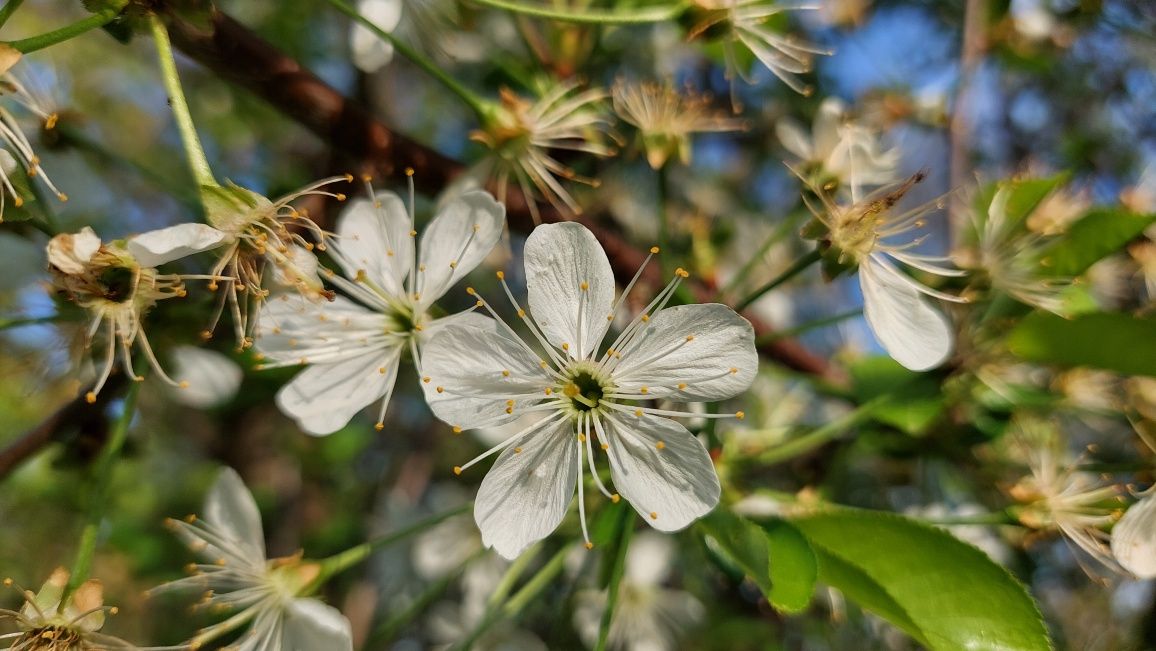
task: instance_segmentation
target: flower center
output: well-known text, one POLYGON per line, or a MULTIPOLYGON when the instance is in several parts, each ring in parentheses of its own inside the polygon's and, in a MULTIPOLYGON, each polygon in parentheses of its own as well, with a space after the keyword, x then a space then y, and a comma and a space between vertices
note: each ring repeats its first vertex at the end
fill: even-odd
POLYGON ((587 365, 583 364, 571 368, 566 374, 566 380, 561 387, 561 394, 570 400, 570 406, 576 414, 597 410, 602 399, 612 388, 612 384, 587 365))
POLYGON ((72 651, 88 647, 82 645, 82 637, 78 632, 63 626, 52 625, 34 629, 25 633, 15 644, 13 648, 34 650, 59 651, 72 651))

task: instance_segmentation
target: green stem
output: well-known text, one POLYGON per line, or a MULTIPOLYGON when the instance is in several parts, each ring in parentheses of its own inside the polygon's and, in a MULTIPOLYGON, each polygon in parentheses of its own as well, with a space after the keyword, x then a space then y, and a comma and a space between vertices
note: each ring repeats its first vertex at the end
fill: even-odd
POLYGON ((24 0, 8 0, 2 8, 0 8, 0 27, 5 25, 14 12, 22 5, 24 0))
POLYGON ((488 7, 512 12, 528 16, 582 24, 621 25, 644 24, 656 23, 676 19, 684 13, 691 3, 684 1, 661 7, 650 7, 628 11, 599 11, 558 9, 526 4, 509 0, 472 0, 477 4, 488 7))
POLYGON ((816 249, 808 253, 797 260, 777 277, 762 286, 738 303, 734 308, 736 312, 741 312, 768 292, 776 288, 821 259, 821 253, 816 249))
POLYGON ((392 44, 395 49, 408 59, 433 77, 458 97, 476 114, 480 121, 485 121, 489 114, 486 101, 466 88, 434 63, 428 58, 382 29, 359 13, 355 8, 343 0, 328 0, 331 5, 368 29, 382 39, 392 44))
POLYGON ((53 316, 41 317, 18 318, 4 319, 0 319, 0 331, 23 327, 32 325, 36 325, 56 322, 62 320, 58 314, 53 316))
POLYGON ((756 345, 762 346, 779 340, 796 337, 809 331, 838 323, 862 315, 862 309, 856 309, 805 323, 795 327, 772 332, 756 338, 756 345))
MULTIPOLYGON (((106 9, 64 27, 39 35, 19 40, 6 42, 7 45, 20 52, 26 54, 58 44, 85 33, 93 29, 101 27, 113 21, 119 15, 119 11, 106 9)), ((0 21, 6 21, 8 16, 0 14, 0 21)), ((8 5, 4 5, 5 12, 12 3, 8 5)))
POLYGON ((386 535, 366 542, 324 559, 320 561, 321 571, 310 588, 315 589, 331 577, 348 569, 362 562, 377 550, 421 532, 452 517, 465 513, 472 507, 472 503, 468 503, 459 507, 430 517, 386 535))
POLYGON ((157 14, 149 15, 149 22, 156 46, 163 82, 170 101, 189 165, 198 187, 218 187, 197 134, 181 84, 177 70, 172 47, 164 22, 157 14))
POLYGON ((874 409, 892 397, 888 395, 883 395, 875 398, 861 405, 851 412, 833 422, 812 431, 797 438, 765 451, 756 458, 759 463, 770 465, 780 463, 802 455, 813 450, 818 447, 843 435, 847 430, 864 421, 871 416, 874 409))
POLYGON ((633 531, 633 511, 624 507, 619 515, 619 536, 609 580, 607 587, 607 603, 600 622, 599 636, 595 651, 606 651, 610 631, 615 610, 618 604, 621 581, 625 572, 626 557, 633 531))
POLYGON ((669 216, 668 211, 668 179, 667 166, 663 165, 656 170, 656 196, 658 227, 658 244, 661 253, 659 261, 662 277, 666 278, 670 272, 668 261, 673 253, 670 248, 669 216))
MULTIPOLYGON (((475 627, 466 638, 453 647, 453 651, 467 651, 494 625, 504 619, 516 617, 562 571, 565 559, 571 548, 563 547, 512 597, 499 606, 491 599, 491 607, 483 619, 475 627)), ((512 576, 515 580, 525 568, 521 561, 527 554, 523 554, 511 567, 503 578, 503 583, 512 576)), ((508 591, 510 585, 498 585, 508 591)), ((494 596, 499 596, 497 590, 494 596)))
POLYGON ((773 245, 779 242, 795 228, 802 214, 797 213, 784 219, 774 231, 767 236, 757 251, 743 266, 716 294, 716 300, 723 295, 732 295, 735 291, 746 279, 763 258, 773 245))
POLYGON ((93 479, 87 516, 87 521, 81 534, 77 555, 73 565, 69 580, 61 599, 61 604, 65 604, 72 592, 88 579, 98 540, 100 526, 108 500, 114 467, 119 457, 127 437, 128 428, 136 411, 137 399, 141 383, 132 381, 122 405, 122 414, 112 428, 106 441, 93 465, 93 479))

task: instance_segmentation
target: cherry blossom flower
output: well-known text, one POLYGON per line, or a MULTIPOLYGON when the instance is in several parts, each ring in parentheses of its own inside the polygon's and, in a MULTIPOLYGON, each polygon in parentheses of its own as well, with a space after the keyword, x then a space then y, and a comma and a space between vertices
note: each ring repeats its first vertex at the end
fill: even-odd
POLYGON ((1125 569, 1138 578, 1145 579, 1156 578, 1156 490, 1149 490, 1146 496, 1127 510, 1112 531, 1111 548, 1116 561, 1125 569))
MULTIPOLYGON (((454 324, 432 338, 424 351, 423 370, 433 381, 425 385, 427 399, 435 415, 458 430, 490 427, 532 412, 541 415, 533 424, 454 471, 461 472, 493 454, 502 453, 481 484, 473 512, 485 545, 507 558, 517 557, 526 547, 550 534, 561 523, 577 486, 579 519, 588 546, 583 489, 584 466, 589 466, 594 484, 609 500, 618 501, 597 475, 594 440, 608 458, 613 485, 656 530, 678 531, 714 508, 721 493, 718 478, 705 446, 672 417, 704 416, 647 406, 647 400, 669 399, 681 402, 723 400, 744 391, 755 378, 757 364, 752 325, 728 307, 719 304, 687 305, 663 309, 688 273, 679 268, 673 280, 605 349, 601 347, 610 325, 642 270, 615 301, 613 276, 608 259, 590 231, 580 224, 568 222, 538 226, 527 239, 524 254, 530 312, 519 307, 500 271, 502 286, 540 349, 535 349, 498 318, 499 330, 454 324)), ((498 317, 486 301, 477 303, 498 317)), ((742 412, 718 417, 743 417, 742 412)))
POLYGON ((277 405, 307 432, 316 435, 329 434, 345 426, 357 412, 376 400, 382 401, 376 427, 381 429, 403 354, 409 353, 421 373, 420 347, 444 325, 463 319, 485 319, 470 312, 434 319, 428 313, 433 304, 489 254, 505 229, 504 207, 483 191, 466 192, 446 204, 427 226, 415 253, 416 230, 401 198, 390 192, 371 193, 376 199, 355 199, 339 218, 336 236, 328 240, 329 253, 340 265, 343 275, 325 269, 326 280, 343 294, 329 302, 313 300, 295 293, 267 302, 260 318, 267 323, 258 339, 258 348, 264 359, 263 368, 305 365, 305 369, 277 393, 277 405))
POLYGON ((691 163, 691 150, 690 135, 697 133, 737 131, 745 128, 745 122, 718 115, 712 110, 708 97, 691 93, 681 94, 671 86, 652 83, 632 84, 620 81, 612 89, 613 108, 623 120, 638 128, 648 163, 654 169, 662 168, 672 156, 684 165, 691 163))
POLYGON ((188 642, 193 649, 249 624, 249 630, 234 643, 238 651, 303 651, 352 649, 350 624, 338 610, 306 595, 313 592, 322 573, 321 564, 303 559, 300 554, 285 558, 267 559, 260 515, 253 497, 235 471, 225 468, 206 497, 203 519, 192 516, 183 521, 169 519, 166 524, 191 548, 208 561, 192 566, 193 575, 159 586, 154 592, 178 589, 209 591, 200 606, 230 613, 227 619, 202 630, 188 642))
POLYGON ((95 402, 97 395, 111 374, 118 355, 129 379, 142 380, 133 369, 131 347, 137 344, 159 378, 174 386, 179 385, 162 368, 147 338, 143 324, 143 317, 158 301, 186 295, 184 280, 191 279, 215 280, 215 276, 166 274, 157 271, 157 266, 219 245, 223 234, 205 225, 186 223, 150 232, 105 244, 89 226, 74 234, 63 234, 52 237, 47 246, 47 254, 54 285, 70 300, 88 311, 91 316, 85 335, 85 346, 89 348, 95 336, 103 330, 105 342, 103 366, 93 389, 85 396, 89 402, 95 402))
POLYGON ((851 203, 843 204, 816 187, 815 192, 822 203, 822 209, 811 209, 827 231, 827 241, 839 264, 853 264, 857 266, 866 319, 874 335, 890 356, 908 369, 921 371, 936 367, 946 361, 953 348, 954 334, 951 323, 944 314, 927 303, 925 296, 962 303, 968 300, 923 285, 897 268, 896 262, 924 272, 945 277, 962 276, 965 272, 944 266, 948 258, 912 252, 927 236, 896 240, 926 226, 926 215, 942 207, 942 198, 905 211, 895 210, 896 204, 925 176, 921 171, 904 182, 883 187, 859 199, 858 183, 851 183, 851 203))
MULTIPOLYGON (((39 178, 60 201, 67 201, 67 195, 60 191, 40 166, 40 160, 15 116, 4 104, 0 102, 0 143, 7 149, 0 149, 0 220, 3 221, 6 194, 10 194, 16 207, 23 206, 24 198, 10 179, 18 167, 23 167, 29 179, 39 178)), ((59 117, 42 99, 32 92, 11 70, 20 61, 22 54, 5 44, 0 44, 0 98, 10 98, 17 105, 37 118, 46 130, 54 129, 59 117)))
POLYGON ((823 100, 815 116, 810 134, 796 121, 790 118, 781 119, 775 123, 775 133, 781 145, 800 160, 795 165, 805 176, 816 179, 814 185, 821 187, 833 179, 841 185, 859 184, 863 186, 883 185, 896 181, 900 152, 898 148, 885 149, 877 131, 851 120, 847 107, 838 98, 830 97, 823 100))

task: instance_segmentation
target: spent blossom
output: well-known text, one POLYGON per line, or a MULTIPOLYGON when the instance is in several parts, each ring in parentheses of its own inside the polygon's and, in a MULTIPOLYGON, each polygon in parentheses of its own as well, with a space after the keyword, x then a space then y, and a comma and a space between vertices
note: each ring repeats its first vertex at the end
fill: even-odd
POLYGON ((473 175, 491 179, 497 187, 498 200, 504 204, 508 187, 513 182, 524 194, 535 222, 540 221, 540 215, 533 199, 538 196, 560 211, 576 214, 581 212, 580 206, 561 181, 574 181, 596 186, 598 181, 580 175, 554 157, 550 150, 568 150, 601 157, 611 156, 616 151, 603 140, 609 121, 602 103, 608 94, 602 89, 578 90, 578 83, 572 81, 558 84, 549 89, 537 101, 530 101, 507 89, 502 90, 499 103, 493 105, 481 128, 471 133, 470 137, 488 148, 491 152, 473 171, 473 175))
POLYGON ((954 334, 951 323, 943 313, 928 304, 926 297, 965 303, 965 299, 927 287, 899 269, 897 263, 931 274, 944 277, 959 277, 965 272, 944 266, 947 257, 918 253, 911 251, 925 240, 926 235, 911 237, 912 232, 924 228, 928 214, 943 207, 941 198, 906 210, 897 210, 897 204, 913 187, 924 179, 924 172, 919 172, 903 182, 882 187, 861 198, 857 184, 851 184, 851 202, 841 202, 819 188, 813 188, 823 207, 811 209, 825 231, 824 242, 836 265, 857 265, 866 319, 874 335, 890 356, 908 369, 920 371, 936 367, 946 360, 952 351, 954 334))
POLYGON ((132 347, 136 343, 158 377, 172 385, 179 385, 162 368, 147 337, 143 323, 145 315, 158 301, 186 295, 184 281, 188 279, 214 280, 214 276, 159 273, 157 266, 218 245, 221 240, 220 233, 203 224, 185 223, 104 244, 89 226, 76 233, 56 235, 47 244, 47 255, 54 286, 68 299, 89 312, 90 318, 85 334, 85 348, 91 347, 95 337, 104 333, 103 363, 95 384, 85 398, 92 403, 114 369, 118 355, 128 378, 141 381, 132 365, 132 347))
POLYGON ((168 520, 167 524, 191 549, 201 555, 207 562, 189 566, 192 575, 157 587, 153 592, 177 589, 199 590, 207 594, 199 606, 229 613, 225 620, 201 630, 187 643, 194 649, 248 624, 249 630, 234 643, 238 651, 313 650, 339 651, 352 649, 350 624, 338 610, 308 596, 315 588, 323 572, 321 564, 303 559, 300 553, 285 558, 267 559, 260 513, 251 494, 234 470, 226 468, 220 474, 206 498, 203 518, 190 516, 184 520, 168 520))
POLYGON ((368 190, 372 199, 354 199, 340 217, 336 235, 327 239, 328 249, 343 273, 323 269, 325 280, 344 294, 326 302, 291 293, 267 302, 262 312, 263 327, 257 343, 266 368, 303 365, 307 367, 277 393, 277 403, 283 412, 295 419, 304 431, 317 435, 329 434, 345 426, 357 412, 379 399, 381 403, 376 426, 381 429, 402 356, 409 353, 421 374, 420 348, 441 328, 460 319, 485 319, 467 312, 435 319, 428 314, 434 303, 482 261, 501 237, 505 223, 505 208, 484 191, 469 191, 447 202, 424 230, 419 247, 412 217, 397 194, 368 190))
POLYGON ((612 89, 613 108, 621 118, 639 130, 648 163, 654 170, 663 167, 669 159, 675 158, 685 166, 691 162, 691 135, 698 133, 736 131, 746 128, 745 122, 720 115, 712 109, 709 98, 691 92, 681 93, 671 86, 652 83, 628 83, 620 80, 612 89))
MULTIPOLYGON (((672 419, 705 415, 647 406, 646 401, 662 399, 684 402, 723 400, 744 391, 755 378, 757 363, 752 325, 728 307, 719 304, 687 305, 664 309, 688 273, 679 268, 671 282, 603 349, 604 338, 642 269, 617 300, 610 262, 591 232, 579 224, 570 222, 538 226, 527 239, 524 253, 529 311, 520 307, 499 271, 498 280, 538 347, 524 341, 480 296, 477 303, 497 319, 496 327, 482 328, 453 324, 431 339, 423 354, 423 370, 433 381, 424 387, 433 413, 458 431, 493 426, 533 413, 540 416, 529 426, 454 471, 460 473, 493 454, 501 454, 481 484, 473 511, 485 544, 507 558, 517 557, 526 547, 550 534, 562 521, 577 487, 579 521, 588 547, 583 480, 586 465, 598 490, 613 502, 625 497, 651 526, 661 531, 678 531, 715 508, 721 485, 706 449, 684 426, 672 419), (618 492, 611 492, 596 473, 595 439, 610 465, 612 482, 618 492)), ((715 417, 744 417, 740 412, 715 417)))

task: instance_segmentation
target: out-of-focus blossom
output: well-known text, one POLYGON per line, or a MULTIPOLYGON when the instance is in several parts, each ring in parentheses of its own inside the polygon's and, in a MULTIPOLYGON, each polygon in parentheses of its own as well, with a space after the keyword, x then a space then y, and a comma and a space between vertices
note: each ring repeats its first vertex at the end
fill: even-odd
POLYGON ((897 169, 901 151, 897 148, 884 149, 880 134, 874 129, 853 121, 846 106, 838 98, 828 97, 822 102, 815 116, 810 135, 798 122, 791 118, 780 119, 775 125, 776 136, 784 148, 797 157, 796 167, 803 176, 812 180, 814 185, 822 187, 833 180, 842 186, 857 184, 861 186, 874 186, 888 184, 897 180, 897 169))
POLYGON ((1034 209, 1025 222, 1028 229, 1036 233, 1047 236, 1065 233, 1071 225, 1085 215, 1091 206, 1091 200, 1088 193, 1071 191, 1065 188, 1058 188, 1046 196, 1034 209))
POLYGON ((505 229, 505 210, 487 192, 470 191, 445 204, 426 228, 417 247, 413 220, 400 197, 390 192, 371 193, 374 198, 354 200, 339 218, 337 236, 328 240, 329 252, 342 268, 342 275, 326 270, 325 280, 344 293, 330 302, 318 302, 297 294, 288 294, 265 304, 261 318, 268 324, 258 338, 264 368, 304 365, 308 366, 277 393, 277 405, 309 434, 325 435, 344 427, 357 412, 375 401, 382 400, 376 427, 381 430, 403 353, 409 353, 421 373, 420 350, 432 335, 448 324, 473 317, 488 323, 486 319, 466 312, 435 319, 427 313, 437 301, 487 256, 505 229))
MULTIPOLYGON (((721 30, 724 34, 724 51, 728 79, 733 85, 736 77, 747 78, 746 72, 741 70, 737 48, 741 47, 751 53, 759 62, 793 90, 808 96, 812 90, 797 77, 811 70, 813 56, 829 54, 827 50, 775 31, 768 23, 769 19, 783 12, 813 7, 794 7, 772 0, 694 0, 701 17, 691 29, 688 38, 692 39, 721 30)), ((736 112, 742 109, 732 91, 732 102, 736 112)))
POLYGON ((68 197, 58 189, 40 166, 38 157, 16 118, 2 100, 8 98, 37 118, 45 130, 54 129, 59 116, 31 91, 11 71, 23 55, 6 44, 0 44, 0 142, 6 149, 0 149, 0 210, 0 223, 3 219, 6 196, 11 194, 15 207, 22 206, 25 199, 11 181, 11 175, 21 166, 30 180, 38 177, 59 200, 67 201, 68 197))
POLYGON ((471 133, 470 138, 488 147, 491 153, 472 170, 473 175, 492 180, 497 189, 499 202, 505 203, 507 190, 513 182, 526 197, 536 223, 541 218, 533 200, 540 197, 558 210, 572 214, 581 214, 581 207, 563 184, 562 180, 597 185, 596 179, 583 177, 553 156, 552 150, 568 150, 601 157, 613 155, 616 149, 605 143, 609 121, 604 105, 607 93, 600 89, 578 90, 577 82, 558 83, 535 101, 527 100, 504 88, 499 103, 494 105, 480 128, 471 133))
POLYGON ((670 86, 653 83, 628 83, 620 80, 612 89, 613 107, 621 118, 639 130, 648 163, 654 169, 660 169, 673 157, 686 166, 692 159, 691 136, 696 133, 737 131, 746 127, 744 122, 716 113, 707 97, 689 92, 682 94, 670 86))
MULTIPOLYGON (((354 65, 363 72, 372 73, 389 63, 392 59, 394 51, 392 43, 380 37, 370 29, 359 22, 353 21, 350 30, 350 44, 354 65)), ((356 6, 358 13, 386 33, 392 33, 400 23, 405 3, 401 0, 359 0, 356 6)))
POLYGON ((1112 530, 1111 549, 1117 562, 1126 570, 1141 579, 1156 578, 1156 490, 1151 490, 1148 495, 1129 508, 1112 530))
POLYGON ((951 323, 943 313, 928 304, 926 296, 959 303, 967 300, 925 286, 896 267, 896 262, 924 272, 943 277, 958 277, 966 272, 944 266, 949 260, 945 257, 916 253, 911 250, 927 236, 911 237, 911 233, 925 227, 927 214, 942 208, 943 198, 903 211, 896 210, 896 206, 912 187, 924 179, 922 171, 904 182, 882 187, 859 200, 857 185, 851 184, 851 202, 842 203, 820 188, 813 188, 823 207, 811 210, 826 230, 825 240, 838 264, 857 265, 866 319, 873 333, 890 356, 907 368, 918 371, 934 368, 945 361, 953 350, 954 333, 951 323))
POLYGON ((129 379, 140 380, 132 365, 132 346, 136 343, 159 378, 171 385, 180 386, 162 368, 148 340, 143 323, 144 316, 159 300, 186 296, 184 279, 214 279, 210 276, 162 274, 154 267, 220 245, 221 234, 208 226, 190 223, 171 227, 104 244, 89 226, 74 234, 61 234, 52 238, 47 245, 47 255, 54 286, 68 299, 89 312, 90 320, 85 332, 85 348, 90 347, 94 338, 103 331, 105 342, 102 367, 94 387, 85 398, 94 403, 97 395, 111 374, 118 356, 129 379))
POLYGON ((1052 384, 1054 390, 1063 397, 1068 404, 1081 409, 1105 413, 1117 413, 1121 406, 1120 380, 1113 373, 1085 368, 1075 368, 1058 374, 1052 384))
MULTIPOLYGON (((703 620, 706 608, 692 595, 682 590, 669 589, 665 584, 669 581, 676 558, 673 540, 650 532, 643 532, 634 537, 627 552, 624 575, 619 586, 619 597, 607 640, 609 648, 624 651, 673 651, 679 648, 682 635, 703 620)), ((599 639, 601 618, 606 608, 607 592, 602 590, 582 590, 577 593, 573 621, 580 638, 589 648, 595 648, 599 639)))
MULTIPOLYGON (((682 425, 669 417, 687 417, 687 413, 625 403, 641 400, 711 401, 729 398, 748 388, 758 364, 751 325, 729 308, 720 304, 692 305, 663 309, 687 273, 679 268, 672 281, 602 354, 598 352, 625 295, 616 300, 613 274, 607 256, 591 232, 578 223, 568 222, 538 226, 527 240, 524 254, 530 313, 517 306, 501 272, 502 285, 542 350, 535 350, 503 322, 501 330, 449 325, 426 345, 423 370, 434 379, 425 393, 434 414, 460 431, 508 422, 526 413, 540 413, 539 421, 455 470, 459 472, 496 453, 502 452, 479 489, 474 512, 485 543, 512 560, 531 544, 550 534, 564 518, 577 486, 580 523, 588 545, 583 490, 586 464, 597 488, 614 502, 620 499, 604 486, 595 469, 594 437, 608 457, 614 485, 651 526, 662 531, 680 530, 715 507, 721 490, 707 449, 682 425)), ((715 417, 743 417, 742 412, 715 417)))
POLYGON ((230 613, 227 619, 202 630, 188 642, 195 649, 247 624, 250 629, 235 643, 238 651, 300 650, 352 651, 350 624, 339 610, 306 596, 314 591, 322 570, 320 563, 303 560, 300 554, 285 558, 267 559, 262 525, 256 503, 241 479, 232 469, 225 468, 206 497, 203 519, 191 516, 186 521, 169 520, 168 525, 193 550, 207 560, 193 567, 194 575, 159 586, 155 591, 185 589, 207 591, 207 598, 199 605, 230 613))
POLYGON ((217 351, 187 345, 175 347, 171 353, 174 364, 174 375, 182 379, 186 386, 181 390, 172 392, 173 399, 180 403, 193 408, 204 409, 215 407, 227 402, 235 397, 243 377, 243 370, 238 364, 227 356, 217 351))
POLYGON ((1156 301, 1156 241, 1143 241, 1131 244, 1128 248, 1128 254, 1138 266, 1138 274, 1143 280, 1149 301, 1156 301))

